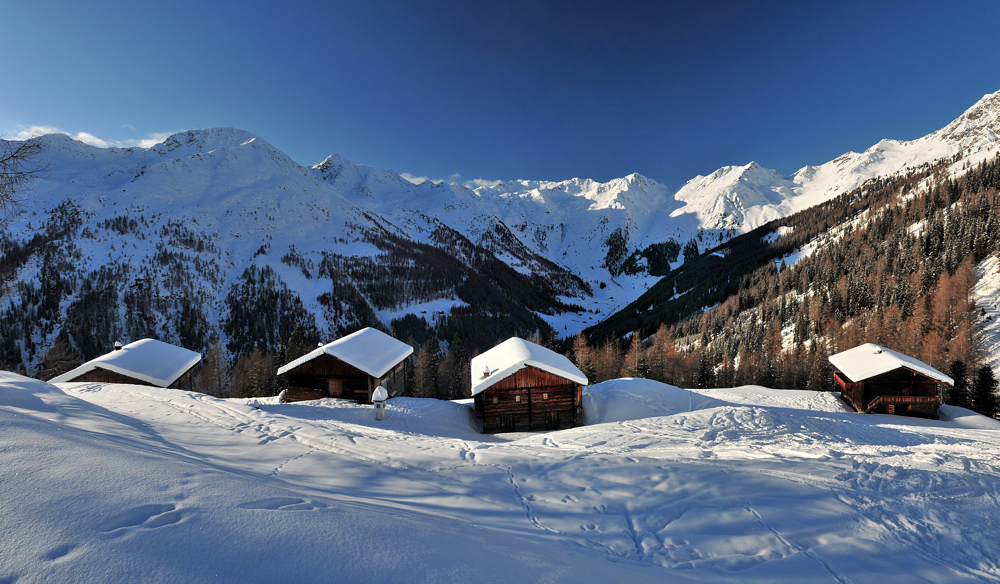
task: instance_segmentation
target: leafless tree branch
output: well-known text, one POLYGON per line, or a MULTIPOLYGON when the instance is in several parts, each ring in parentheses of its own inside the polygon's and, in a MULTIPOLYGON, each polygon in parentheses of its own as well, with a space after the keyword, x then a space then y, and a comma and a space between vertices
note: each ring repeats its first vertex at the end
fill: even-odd
POLYGON ((34 138, 28 140, 20 141, 0 140, 0 226, 4 225, 21 211, 26 189, 30 182, 38 178, 43 178, 48 166, 39 163, 42 146, 40 139, 34 138))

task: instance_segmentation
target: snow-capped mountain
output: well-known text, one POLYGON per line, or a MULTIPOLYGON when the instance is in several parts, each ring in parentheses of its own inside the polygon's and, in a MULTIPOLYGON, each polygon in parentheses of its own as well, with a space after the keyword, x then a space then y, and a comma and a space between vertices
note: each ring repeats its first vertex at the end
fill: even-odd
POLYGON ((746 232, 772 220, 808 208, 854 189, 869 179, 889 175, 952 156, 961 156, 966 162, 975 163, 996 152, 997 134, 1000 129, 1000 91, 987 95, 944 128, 912 141, 883 140, 861 153, 848 152, 829 162, 818 166, 807 166, 786 177, 752 162, 748 165, 723 167, 707 177, 699 176, 691 180, 674 195, 683 205, 670 214, 674 219, 693 214, 700 229, 746 232))
POLYGON ((1000 92, 986 96, 945 128, 910 142, 883 140, 871 148, 783 176, 756 163, 724 167, 708 176, 697 176, 677 191, 637 173, 604 183, 578 178, 561 181, 519 180, 473 188, 452 184, 410 183, 394 171, 363 166, 333 155, 311 168, 300 165, 256 135, 227 127, 178 133, 152 148, 99 149, 58 134, 42 137, 49 178, 35 184, 29 194, 28 212, 0 232, 2 298, 0 304, 4 359, 34 363, 58 332, 88 324, 90 343, 152 331, 161 338, 198 346, 214 335, 273 345, 292 325, 305 326, 324 339, 359 324, 389 324, 405 315, 455 315, 455 310, 492 315, 518 313, 519 317, 481 335, 485 337, 549 323, 567 335, 599 321, 609 312, 634 300, 667 270, 682 261, 681 246, 695 239, 701 251, 770 221, 835 197, 874 177, 892 174, 946 157, 975 162, 995 153, 1000 122, 1000 92), (235 315, 246 309, 268 312, 261 325, 234 324, 235 315), (85 306, 103 305, 100 318, 85 306))
MULTIPOLYGON (((469 237, 488 246, 491 232, 510 231, 527 250, 570 269, 590 283, 603 282, 616 284, 609 295, 632 298, 648 284, 648 271, 621 273, 623 261, 651 245, 673 240, 680 245, 695 237, 703 249, 778 218, 826 201, 875 177, 888 175, 959 154, 976 163, 996 150, 996 132, 1000 130, 1000 91, 985 97, 946 127, 914 141, 883 140, 861 153, 849 152, 823 165, 803 167, 788 177, 753 162, 743 166, 726 166, 707 176, 697 176, 676 191, 637 173, 602 184, 585 178, 557 181, 517 180, 471 189, 458 185, 424 183, 412 186, 395 172, 354 165, 335 154, 314 168, 341 189, 404 224, 414 213, 436 218, 469 237), (624 242, 626 252, 616 254, 609 242, 624 242)), ((536 269, 529 259, 508 256, 510 263, 524 270, 536 269)), ((637 267, 647 266, 638 255, 637 267)))

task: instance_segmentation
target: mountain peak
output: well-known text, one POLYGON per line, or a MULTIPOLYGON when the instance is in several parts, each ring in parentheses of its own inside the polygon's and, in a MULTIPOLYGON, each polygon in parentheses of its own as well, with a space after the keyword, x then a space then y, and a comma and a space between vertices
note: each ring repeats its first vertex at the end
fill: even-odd
POLYGON ((328 156, 321 162, 313 166, 312 169, 327 173, 335 173, 346 164, 349 162, 339 154, 335 153, 328 156))
POLYGON ((203 152, 249 145, 271 147, 266 142, 251 132, 231 127, 224 127, 220 128, 214 128, 191 130, 174 134, 169 137, 163 142, 152 147, 151 149, 165 154, 180 149, 203 152))
POLYGON ((1000 91, 991 94, 987 94, 955 120, 948 125, 932 135, 954 144, 964 149, 969 149, 997 141, 997 134, 1000 130, 1000 91))

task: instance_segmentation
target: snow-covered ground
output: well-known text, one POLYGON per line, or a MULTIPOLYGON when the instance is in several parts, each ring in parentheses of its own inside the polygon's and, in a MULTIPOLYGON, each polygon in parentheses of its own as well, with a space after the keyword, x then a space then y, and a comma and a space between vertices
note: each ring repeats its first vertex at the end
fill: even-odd
POLYGON ((976 333, 979 337, 979 341, 984 350, 986 361, 993 369, 995 373, 1000 373, 1000 258, 994 255, 983 260, 976 268, 977 281, 972 291, 972 298, 982 318, 980 326, 976 333))
POLYGON ((278 405, 274 400, 222 400, 195 393, 126 385, 45 383, 0 372, 0 582, 270 582, 274 581, 477 582, 966 582, 1000 581, 1000 422, 945 405, 940 421, 852 413, 832 394, 755 388, 689 391, 644 380, 617 380, 588 387, 585 399, 586 426, 555 432, 492 436, 479 434, 469 404, 402 398, 390 400, 386 420, 376 423, 371 407, 335 400, 278 405))

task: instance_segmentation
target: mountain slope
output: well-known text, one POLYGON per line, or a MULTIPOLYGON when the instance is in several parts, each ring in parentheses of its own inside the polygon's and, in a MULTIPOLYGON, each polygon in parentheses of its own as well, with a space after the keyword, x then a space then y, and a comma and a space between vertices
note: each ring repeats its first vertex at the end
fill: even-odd
POLYGON ((218 336, 235 356, 248 353, 254 345, 274 352, 297 326, 314 342, 369 325, 388 327, 406 306, 437 300, 471 308, 455 318, 471 318, 483 311, 502 317, 495 327, 479 327, 487 339, 475 338, 480 345, 494 341, 493 335, 516 334, 545 326, 535 313, 568 309, 556 296, 580 295, 583 285, 562 269, 552 266, 553 278, 519 273, 431 217, 401 228, 374 209, 359 206, 311 169, 301 167, 257 136, 231 128, 184 132, 151 149, 99 149, 56 135, 43 137, 43 154, 50 170, 48 180, 38 182, 30 194, 31 210, 0 233, 2 281, 7 283, 0 306, 1 362, 32 369, 60 333, 86 359, 101 353, 115 340, 151 336, 202 350, 218 336))
POLYGON ((30 194, 31 211, 0 232, 0 329, 4 332, 2 362, 34 368, 58 334, 68 334, 71 346, 89 357, 115 341, 150 335, 201 349, 216 335, 236 354, 244 354, 255 344, 273 351, 298 326, 312 339, 329 338, 363 325, 398 326, 403 336, 473 334, 480 349, 509 334, 526 334, 549 323, 563 336, 598 323, 608 314, 632 302, 683 261, 681 247, 692 241, 705 250, 773 220, 838 196, 873 178, 895 175, 942 158, 957 161, 954 172, 995 153, 1000 109, 1000 92, 987 96, 943 129, 911 142, 885 140, 861 153, 848 153, 824 165, 806 167, 787 177, 754 163, 723 168, 705 177, 695 177, 674 194, 664 185, 637 174, 603 183, 585 179, 558 181, 520 180, 473 188, 451 184, 411 184, 395 172, 358 165, 335 155, 310 168, 300 166, 256 135, 225 127, 180 133, 149 149, 98 149, 56 134, 42 138, 51 177, 35 184, 30 194))

